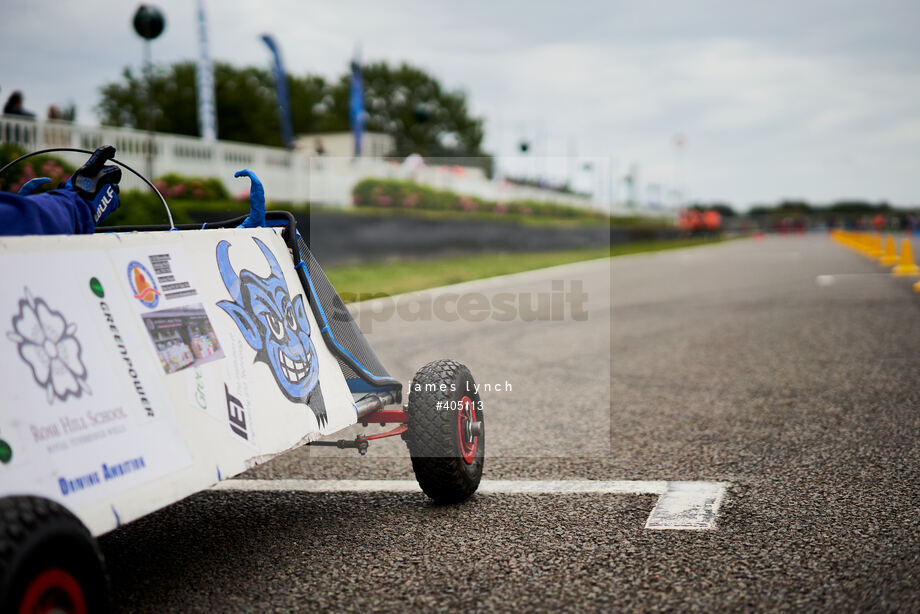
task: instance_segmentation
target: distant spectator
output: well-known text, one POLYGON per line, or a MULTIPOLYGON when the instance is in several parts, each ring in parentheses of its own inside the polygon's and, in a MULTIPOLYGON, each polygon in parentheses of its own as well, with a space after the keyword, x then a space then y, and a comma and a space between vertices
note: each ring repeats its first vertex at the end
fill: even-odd
POLYGON ((417 170, 425 165, 424 159, 417 153, 413 153, 406 157, 402 164, 402 167, 408 170, 413 171, 417 170))
POLYGON ((34 118, 35 114, 23 108, 23 94, 19 91, 14 91, 9 97, 4 107, 3 111, 4 115, 13 115, 34 118))
POLYGON ((319 137, 315 141, 314 148, 316 155, 321 156, 325 155, 326 151, 322 141, 319 137))
POLYGON ((885 229, 886 223, 885 217, 881 214, 876 214, 872 220, 872 225, 876 232, 881 232, 885 229))
POLYGON ((54 104, 50 105, 47 112, 47 119, 52 120, 74 122, 76 118, 76 106, 71 102, 70 104, 62 107, 54 104))

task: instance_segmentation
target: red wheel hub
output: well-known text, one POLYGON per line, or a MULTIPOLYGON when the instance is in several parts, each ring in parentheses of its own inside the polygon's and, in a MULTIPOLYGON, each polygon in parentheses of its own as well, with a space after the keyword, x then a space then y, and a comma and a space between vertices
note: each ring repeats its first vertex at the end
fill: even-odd
POLYGON ((474 402, 468 396, 464 396, 458 404, 458 436, 461 455, 465 463, 471 464, 475 461, 479 439, 478 435, 473 435, 472 428, 473 423, 476 422, 476 410, 474 402))
POLYGON ((58 568, 51 568, 43 571, 30 582, 23 596, 18 614, 87 614, 87 608, 83 592, 75 578, 68 571, 58 568))

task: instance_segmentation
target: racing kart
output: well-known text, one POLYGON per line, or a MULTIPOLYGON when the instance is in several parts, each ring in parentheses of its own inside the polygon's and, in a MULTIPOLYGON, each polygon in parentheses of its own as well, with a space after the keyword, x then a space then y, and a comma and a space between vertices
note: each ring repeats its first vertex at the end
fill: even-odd
POLYGON ((418 370, 407 392, 386 370, 309 249, 309 234, 288 211, 249 211, 251 215, 204 225, 174 225, 165 199, 148 180, 122 162, 112 161, 136 174, 157 193, 169 216, 168 226, 98 228, 94 235, 0 237, 0 278, 5 289, 0 304, 4 366, 0 380, 0 612, 95 612, 109 609, 108 582, 96 537, 302 445, 330 445, 365 452, 371 440, 398 435, 406 441, 419 486, 435 503, 458 503, 470 497, 480 484, 485 448, 482 405, 468 368, 452 360, 435 361, 418 370), (356 424, 385 426, 381 432, 333 441, 319 440, 356 424), (258 219, 255 227, 240 227, 244 219, 258 219))

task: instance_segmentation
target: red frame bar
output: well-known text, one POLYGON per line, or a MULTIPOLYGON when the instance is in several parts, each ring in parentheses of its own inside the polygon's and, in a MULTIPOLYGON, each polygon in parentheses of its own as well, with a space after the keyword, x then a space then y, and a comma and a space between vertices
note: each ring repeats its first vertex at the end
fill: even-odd
POLYGON ((390 423, 397 424, 406 424, 408 419, 407 412, 401 409, 396 410, 379 410, 359 419, 360 422, 369 424, 374 423, 385 424, 390 423))
POLYGON ((403 424, 383 433, 379 433, 356 438, 355 442, 364 442, 377 439, 402 435, 408 429, 407 425, 403 424))

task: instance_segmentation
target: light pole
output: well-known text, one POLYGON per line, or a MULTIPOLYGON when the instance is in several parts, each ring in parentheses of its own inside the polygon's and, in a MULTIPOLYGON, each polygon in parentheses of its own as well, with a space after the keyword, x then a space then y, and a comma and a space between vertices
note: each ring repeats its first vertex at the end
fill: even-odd
POLYGON ((686 137, 682 134, 676 134, 673 139, 676 154, 675 161, 675 168, 674 179, 675 191, 678 193, 676 205, 678 210, 683 209, 685 205, 685 191, 683 169, 683 154, 686 143, 686 137))
POLYGON ((152 88, 152 71, 150 42, 161 34, 165 27, 165 20, 160 10, 154 6, 141 4, 138 8, 133 19, 133 25, 138 35, 145 39, 144 46, 144 64, 143 71, 145 76, 147 104, 145 127, 148 133, 148 141, 146 155, 146 173, 149 178, 153 178, 153 151, 154 147, 153 130, 154 99, 152 88))

